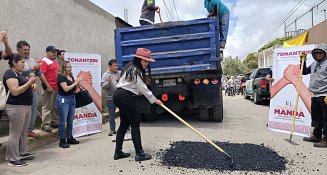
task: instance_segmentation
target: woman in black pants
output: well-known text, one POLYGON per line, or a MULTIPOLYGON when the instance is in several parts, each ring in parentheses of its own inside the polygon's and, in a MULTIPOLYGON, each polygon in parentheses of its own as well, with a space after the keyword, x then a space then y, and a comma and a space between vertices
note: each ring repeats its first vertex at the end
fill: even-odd
POLYGON ((160 106, 163 103, 157 99, 147 87, 143 80, 145 74, 145 70, 148 66, 149 62, 156 62, 151 57, 151 51, 147 49, 143 48, 138 48, 136 53, 133 60, 125 66, 121 73, 122 75, 117 85, 117 89, 114 94, 113 98, 114 102, 119 109, 120 113, 120 125, 116 137, 116 147, 114 156, 114 160, 128 157, 131 155, 128 153, 123 153, 122 148, 123 142, 126 131, 130 124, 131 128, 132 139, 135 149, 136 153, 135 160, 140 161, 148 160, 152 158, 152 156, 145 154, 143 150, 141 141, 140 124, 140 115, 137 110, 137 96, 144 95, 148 99, 151 104, 155 103, 160 106))

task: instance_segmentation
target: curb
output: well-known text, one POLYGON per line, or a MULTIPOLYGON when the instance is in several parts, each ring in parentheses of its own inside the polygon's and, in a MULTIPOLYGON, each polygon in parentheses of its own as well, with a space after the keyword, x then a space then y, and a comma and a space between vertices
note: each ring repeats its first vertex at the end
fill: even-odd
MULTIPOLYGON (((39 135, 40 136, 36 138, 28 137, 27 141, 28 149, 28 150, 32 150, 36 148, 40 147, 53 142, 55 141, 59 141, 58 134, 58 129, 54 129, 53 128, 52 133, 42 132, 38 133, 39 135)), ((8 141, 2 143, 2 147, 0 147, 0 162, 4 160, 5 155, 8 144, 8 141)), ((102 118, 102 124, 104 124, 108 122, 108 113, 103 113, 102 118)), ((116 119, 117 117, 119 113, 120 112, 116 111, 116 119)))

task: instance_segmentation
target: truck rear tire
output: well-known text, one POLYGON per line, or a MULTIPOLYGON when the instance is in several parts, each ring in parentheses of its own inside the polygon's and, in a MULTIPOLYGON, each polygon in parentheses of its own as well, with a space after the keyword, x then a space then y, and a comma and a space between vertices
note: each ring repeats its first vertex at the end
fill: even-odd
POLYGON ((199 117, 200 121, 208 121, 209 119, 209 109, 207 108, 199 108, 199 117))
POLYGON ((218 106, 212 108, 212 121, 217 122, 222 122, 223 120, 223 102, 222 91, 220 91, 218 95, 219 101, 218 99, 218 104, 217 104, 218 106))
POLYGON ((212 118, 212 121, 217 122, 222 122, 223 120, 223 106, 217 106, 219 107, 214 107, 212 110, 212 116, 213 114, 212 118))

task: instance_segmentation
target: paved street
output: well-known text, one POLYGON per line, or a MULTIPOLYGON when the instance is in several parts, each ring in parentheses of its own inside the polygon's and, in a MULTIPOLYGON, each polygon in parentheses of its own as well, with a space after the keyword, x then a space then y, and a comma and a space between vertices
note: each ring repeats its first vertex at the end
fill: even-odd
MULTIPOLYGON (((29 162, 28 166, 19 168, 19 167, 14 168, 7 166, 7 162, 0 160, 0 175, 21 175, 31 174, 35 175, 74 174, 84 175, 113 174, 215 174, 245 174, 245 172, 233 171, 235 172, 225 172, 196 170, 162 166, 160 160, 156 154, 162 149, 168 148, 171 141, 202 141, 202 139, 171 116, 167 115, 158 121, 151 123, 142 123, 141 127, 143 146, 146 151, 156 158, 149 161, 139 163, 134 161, 135 152, 131 141, 124 142, 124 151, 131 152, 133 157, 115 161, 113 159, 114 145, 111 141, 111 137, 107 136, 108 130, 108 126, 104 125, 104 132, 99 134, 80 138, 81 144, 77 145, 73 145, 70 149, 62 149, 58 147, 58 142, 52 143, 32 151, 38 154, 37 158, 29 162)), ((273 149, 280 155, 285 157, 290 162, 287 166, 287 171, 280 174, 326 174, 327 170, 326 161, 327 149, 322 149, 314 148, 312 144, 303 142, 301 137, 294 137, 294 142, 298 143, 298 146, 291 145, 282 139, 290 137, 284 134, 267 131, 266 125, 268 118, 268 111, 269 107, 264 105, 254 105, 252 101, 248 100, 244 100, 242 96, 238 96, 232 97, 224 96, 224 120, 222 123, 200 122, 190 117, 184 117, 188 122, 207 136, 213 140, 222 141, 229 141, 233 143, 244 143, 263 144, 273 149)), ((261 174, 256 172, 251 172, 248 174, 261 174)))

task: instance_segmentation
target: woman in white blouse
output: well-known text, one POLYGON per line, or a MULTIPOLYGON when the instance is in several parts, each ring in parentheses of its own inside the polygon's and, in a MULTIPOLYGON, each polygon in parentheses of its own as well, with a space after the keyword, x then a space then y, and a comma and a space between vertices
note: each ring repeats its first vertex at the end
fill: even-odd
POLYGON ((125 153, 122 151, 122 147, 125 134, 128 127, 131 126, 132 139, 135 149, 136 153, 135 160, 140 161, 149 160, 153 156, 145 154, 143 150, 141 141, 140 124, 140 115, 137 110, 137 96, 144 95, 148 99, 151 104, 155 103, 161 106, 162 102, 156 98, 153 94, 147 87, 143 80, 145 74, 145 70, 148 66, 149 62, 155 62, 155 60, 151 58, 151 51, 147 49, 143 48, 138 48, 136 53, 133 60, 125 66, 122 71, 122 75, 117 85, 117 89, 114 94, 113 98, 114 102, 119 109, 120 113, 120 125, 116 137, 116 147, 114 156, 114 160, 129 157, 131 153, 125 153))

